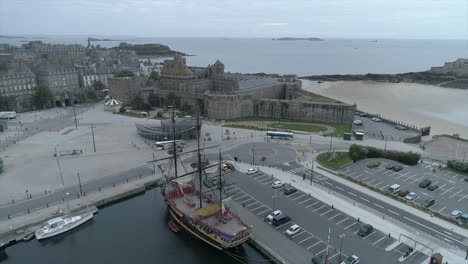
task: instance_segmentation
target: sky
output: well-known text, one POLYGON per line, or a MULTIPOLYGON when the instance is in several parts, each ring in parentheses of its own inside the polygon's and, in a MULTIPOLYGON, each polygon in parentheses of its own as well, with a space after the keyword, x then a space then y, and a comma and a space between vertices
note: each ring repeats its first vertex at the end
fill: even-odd
POLYGON ((408 39, 468 39, 468 0, 462 0, 239 0, 0 0, 0 35, 71 35, 165 37, 308 37, 335 38, 385 38, 408 39))

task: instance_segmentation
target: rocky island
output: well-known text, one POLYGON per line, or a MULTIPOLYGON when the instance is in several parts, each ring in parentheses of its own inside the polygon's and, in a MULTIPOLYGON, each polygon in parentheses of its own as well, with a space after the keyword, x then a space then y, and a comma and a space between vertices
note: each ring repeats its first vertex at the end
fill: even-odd
POLYGON ((371 81, 397 83, 402 82, 425 84, 434 85, 442 87, 462 89, 468 89, 468 59, 459 59, 454 62, 447 62, 443 67, 432 67, 430 70, 421 72, 412 72, 393 74, 374 74, 370 73, 366 74, 332 75, 319 75, 305 76, 300 78, 311 80, 322 81, 371 81))
POLYGON ((158 57, 174 56, 176 53, 181 55, 186 56, 186 54, 179 52, 174 51, 169 48, 168 46, 160 44, 139 44, 133 45, 125 42, 121 42, 118 47, 114 47, 111 49, 126 50, 133 50, 139 56, 160 56, 158 57))

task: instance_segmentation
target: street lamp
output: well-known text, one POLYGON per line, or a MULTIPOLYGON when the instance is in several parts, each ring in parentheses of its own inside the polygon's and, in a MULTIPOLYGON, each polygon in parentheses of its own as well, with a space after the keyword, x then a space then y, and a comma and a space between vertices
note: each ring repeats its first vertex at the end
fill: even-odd
POLYGON ((272 196, 273 206, 273 211, 275 211, 275 199, 277 196, 278 195, 274 195, 272 196))
POLYGON ((339 236, 340 238, 340 247, 339 256, 338 263, 342 262, 341 261, 342 251, 342 247, 343 239, 345 236, 345 234, 343 234, 339 236))

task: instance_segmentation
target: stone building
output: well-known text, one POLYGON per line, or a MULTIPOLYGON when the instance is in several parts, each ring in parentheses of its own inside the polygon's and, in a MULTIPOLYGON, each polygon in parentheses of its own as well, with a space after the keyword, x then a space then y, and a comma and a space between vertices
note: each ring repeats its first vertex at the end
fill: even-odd
POLYGON ((32 109, 32 95, 34 87, 37 85, 36 80, 36 76, 27 65, 21 62, 16 62, 11 60, 8 60, 0 62, 0 96, 9 98, 9 104, 6 110, 10 110, 20 112, 26 111, 32 109))
POLYGON ((443 67, 432 67, 430 71, 433 73, 440 74, 450 74, 462 76, 468 76, 468 59, 465 59, 461 58, 453 62, 446 62, 443 67))
POLYGON ((144 89, 146 87, 147 79, 146 77, 138 76, 133 77, 117 77, 109 78, 108 80, 109 96, 116 99, 120 101, 125 105, 129 105, 136 96, 141 96, 140 89, 144 89))
POLYGON ((197 123, 196 119, 192 118, 175 118, 175 133, 173 133, 173 124, 171 119, 162 120, 160 126, 154 126, 139 124, 136 125, 137 133, 141 136, 150 140, 163 141, 172 140, 173 134, 175 134, 175 140, 181 140, 179 139, 185 140, 196 139, 197 135, 197 123))

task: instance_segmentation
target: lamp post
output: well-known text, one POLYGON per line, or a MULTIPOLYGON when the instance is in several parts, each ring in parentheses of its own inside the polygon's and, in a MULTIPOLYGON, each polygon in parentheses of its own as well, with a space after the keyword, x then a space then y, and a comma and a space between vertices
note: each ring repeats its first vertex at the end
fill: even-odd
POLYGON ((253 145, 252 148, 252 166, 255 166, 255 145, 253 145))
POLYGON ((345 234, 343 234, 339 236, 340 238, 340 247, 339 256, 338 263, 341 263, 342 251, 342 247, 343 239, 345 236, 345 234))
POLYGON ((272 196, 273 206, 273 211, 275 211, 275 199, 277 196, 278 195, 274 195, 272 196))

